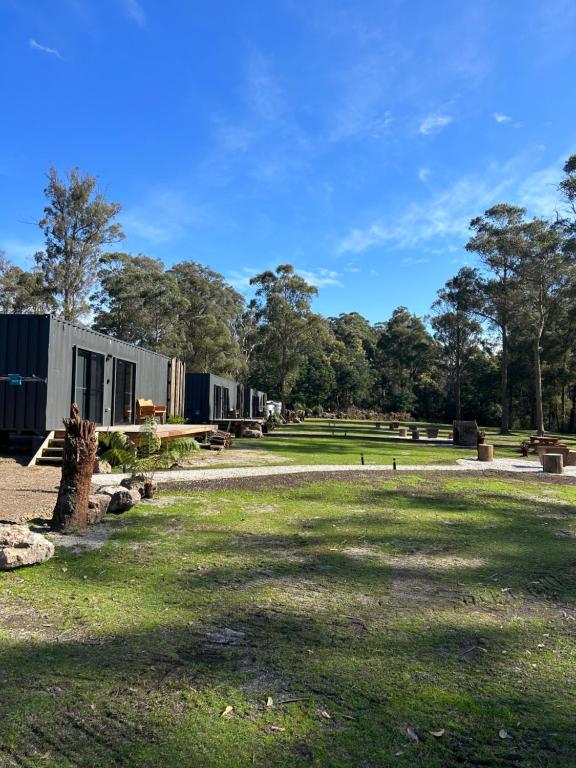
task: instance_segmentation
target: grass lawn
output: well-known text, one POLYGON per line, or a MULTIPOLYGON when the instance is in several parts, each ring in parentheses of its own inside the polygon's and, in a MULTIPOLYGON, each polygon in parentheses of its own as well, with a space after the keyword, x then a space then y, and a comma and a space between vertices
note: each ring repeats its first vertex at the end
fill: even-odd
POLYGON ((576 750, 576 486, 540 481, 427 476, 275 485, 257 490, 195 491, 139 506, 111 523, 112 536, 99 551, 57 550, 57 558, 42 566, 0 575, 0 766, 100 766, 226 767, 259 766, 450 767, 574 766, 576 750))
MULTIPOLYGON (((394 456, 399 466, 403 464, 455 464, 459 458, 475 456, 475 449, 460 449, 447 446, 441 446, 404 442, 393 442, 381 440, 351 439, 339 436, 321 437, 299 437, 296 431, 293 437, 276 437, 273 432, 258 441, 246 439, 236 440, 234 445, 241 448, 250 448, 255 452, 271 452, 278 456, 277 464, 360 464, 362 454, 366 464, 379 464, 391 467, 394 456)), ((232 450, 223 456, 223 461, 229 467, 234 455, 232 450)))

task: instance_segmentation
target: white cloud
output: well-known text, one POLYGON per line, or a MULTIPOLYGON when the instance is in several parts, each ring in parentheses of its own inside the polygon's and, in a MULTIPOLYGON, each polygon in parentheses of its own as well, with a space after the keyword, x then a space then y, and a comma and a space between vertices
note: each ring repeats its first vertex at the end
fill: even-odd
POLYGON ((48 47, 43 45, 39 43, 34 39, 30 37, 29 42, 30 48, 47 54, 55 56, 61 59, 62 57, 60 53, 57 49, 48 47))
POLYGON ((429 177, 431 172, 429 168, 424 167, 419 169, 418 174, 419 181, 426 182, 429 177))
POLYGON ((419 132, 424 135, 429 135, 440 131, 453 122, 453 117, 439 113, 427 116, 421 123, 419 128, 419 132))
MULTIPOLYGON (((382 218, 363 228, 355 228, 338 243, 336 253, 361 253, 376 245, 387 245, 394 248, 410 248, 438 238, 445 241, 448 248, 454 246, 454 241, 463 244, 469 236, 469 220, 496 203, 505 200, 525 206, 528 210, 528 215, 539 215, 552 216, 560 201, 557 186, 562 174, 562 161, 558 160, 548 167, 530 173, 531 152, 517 156, 503 165, 493 164, 485 169, 481 174, 464 176, 446 188, 434 194, 427 201, 409 204, 400 215, 382 218)), ((568 151, 562 157, 570 156, 568 151)))
POLYGON ((494 120, 498 123, 502 124, 503 123, 511 122, 512 120, 513 119, 509 116, 503 113, 495 112, 493 115, 494 120))
POLYGON ((123 4, 125 13, 128 18, 139 26, 144 27, 146 23, 146 15, 142 6, 137 0, 123 0, 123 4))
POLYGON ((321 287, 334 286, 342 287, 342 283, 338 280, 339 274, 335 271, 323 268, 311 271, 296 269, 297 273, 309 283, 319 288, 321 287))

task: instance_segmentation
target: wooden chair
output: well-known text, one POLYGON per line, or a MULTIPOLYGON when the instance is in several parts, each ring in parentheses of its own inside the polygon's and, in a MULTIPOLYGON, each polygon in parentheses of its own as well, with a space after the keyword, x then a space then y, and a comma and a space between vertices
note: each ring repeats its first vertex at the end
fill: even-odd
POLYGON ((149 417, 154 418, 158 416, 161 424, 165 423, 166 406, 162 405, 155 405, 152 400, 144 399, 137 399, 136 404, 136 423, 141 423, 144 418, 149 417))

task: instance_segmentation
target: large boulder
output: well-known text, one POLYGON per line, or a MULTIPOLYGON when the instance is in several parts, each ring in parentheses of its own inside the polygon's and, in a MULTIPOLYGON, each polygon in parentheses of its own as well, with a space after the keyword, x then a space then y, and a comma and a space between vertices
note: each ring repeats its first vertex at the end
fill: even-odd
POLYGON ((111 495, 100 493, 89 495, 88 512, 88 524, 93 525, 102 522, 110 505, 111 495))
POLYGON ((106 495, 110 497, 110 502, 106 512, 110 513, 122 513, 130 509, 141 500, 141 495, 137 489, 129 489, 122 486, 105 486, 98 489, 97 495, 106 495))
POLYGON ((96 458, 94 466, 94 470, 93 470, 95 474, 108 474, 112 472, 112 467, 108 461, 96 458))
POLYGON ((40 534, 32 532, 26 526, 6 524, 8 525, 0 525, 0 570, 11 570, 23 566, 45 562, 54 555, 54 545, 40 534))

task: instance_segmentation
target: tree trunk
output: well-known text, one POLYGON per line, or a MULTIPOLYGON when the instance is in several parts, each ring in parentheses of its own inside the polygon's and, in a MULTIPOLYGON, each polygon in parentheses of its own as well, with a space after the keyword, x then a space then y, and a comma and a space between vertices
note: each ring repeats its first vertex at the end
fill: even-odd
POLYGON ((458 329, 456 339, 455 375, 455 416, 456 420, 461 420, 461 372, 462 364, 460 340, 460 333, 458 329))
POLYGON ((544 435, 544 421, 542 395, 541 360, 540 359, 540 338, 541 334, 538 334, 534 342, 534 377, 535 399, 535 424, 537 435, 544 435))
POLYGON ((62 475, 56 504, 50 524, 52 529, 64 532, 88 528, 88 506, 91 482, 98 444, 95 424, 87 420, 80 419, 76 403, 72 407, 72 418, 64 419, 65 431, 65 443, 63 453, 62 475))
POLYGON ((509 346, 508 343, 508 335, 506 327, 502 327, 502 349, 501 372, 501 401, 502 413, 500 434, 508 434, 510 427, 510 407, 508 391, 509 346))

